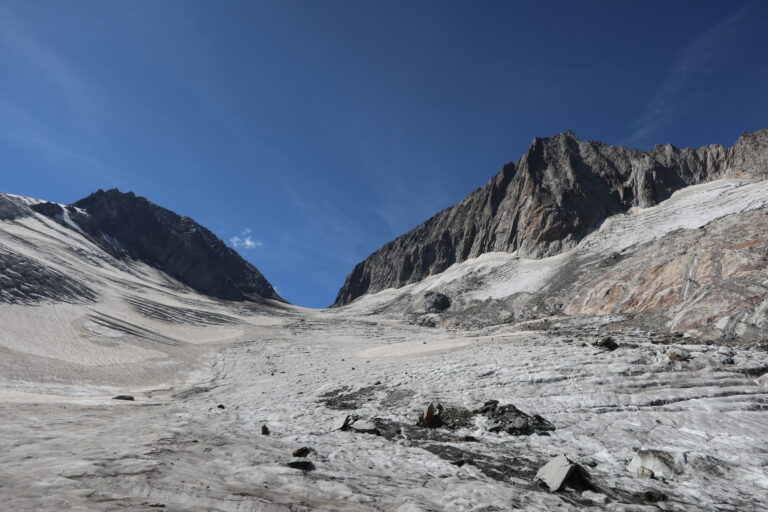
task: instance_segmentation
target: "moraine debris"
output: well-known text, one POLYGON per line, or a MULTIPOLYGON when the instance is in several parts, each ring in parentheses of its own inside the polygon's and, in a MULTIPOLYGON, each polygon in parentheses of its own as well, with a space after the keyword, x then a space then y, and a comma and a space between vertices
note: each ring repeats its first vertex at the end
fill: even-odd
MULTIPOLYGON (((505 432, 511 435, 547 435, 556 429, 550 422, 539 415, 529 415, 521 411, 511 404, 500 406, 498 400, 489 400, 479 409, 471 410, 460 407, 444 407, 441 403, 431 402, 425 407, 420 415, 416 425, 422 428, 434 429, 441 428, 452 430, 471 427, 473 423, 473 416, 484 416, 490 420, 487 430, 491 432, 505 432)), ((468 441, 476 443, 477 439, 471 436, 466 436, 468 441)))

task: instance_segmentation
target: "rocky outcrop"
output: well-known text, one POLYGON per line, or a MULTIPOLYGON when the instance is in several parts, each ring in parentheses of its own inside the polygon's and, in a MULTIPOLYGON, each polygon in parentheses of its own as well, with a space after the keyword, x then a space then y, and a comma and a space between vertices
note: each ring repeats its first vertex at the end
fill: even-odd
POLYGON ((38 212, 60 220, 64 218, 74 223, 98 245, 116 258, 140 260, 163 271, 201 293, 221 299, 236 300, 281 299, 270 284, 254 266, 246 261, 211 232, 188 217, 181 216, 132 193, 124 193, 113 189, 108 191, 101 190, 65 208, 49 203, 35 206, 38 212))
POLYGON ((334 305, 341 306, 363 295, 394 287, 400 287, 443 271, 453 264, 489 252, 518 252, 521 256, 539 258, 554 255, 574 247, 582 238, 601 224, 607 217, 624 212, 634 206, 648 207, 669 198, 673 192, 687 186, 723 177, 749 176, 763 178, 768 176, 768 128, 757 132, 743 135, 732 148, 712 145, 696 149, 679 149, 669 144, 642 151, 590 141, 581 141, 570 131, 550 137, 534 139, 530 147, 517 162, 508 164, 484 186, 476 190, 458 204, 439 213, 411 231, 385 245, 355 267, 340 290, 334 305))

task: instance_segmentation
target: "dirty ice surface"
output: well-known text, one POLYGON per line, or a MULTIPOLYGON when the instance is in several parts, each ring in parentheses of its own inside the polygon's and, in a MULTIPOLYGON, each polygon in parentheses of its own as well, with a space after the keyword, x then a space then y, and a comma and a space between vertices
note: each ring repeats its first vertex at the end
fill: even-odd
POLYGON ((189 374, 186 384, 142 386, 140 380, 124 386, 7 382, 0 394, 0 431, 4 448, 0 456, 0 499, 12 510, 146 510, 148 505, 165 505, 165 510, 426 510, 762 510, 768 497, 768 409, 768 389, 756 379, 768 369, 766 353, 705 346, 685 346, 692 355, 689 361, 672 361, 666 354, 668 346, 650 344, 645 336, 618 338, 620 348, 611 352, 559 336, 499 329, 468 333, 401 325, 386 321, 342 319, 337 312, 295 311, 286 314, 281 325, 253 327, 236 343, 204 357, 208 368, 189 374), (492 398, 545 418, 556 427, 549 436, 491 433, 484 418, 477 417, 446 440, 422 441, 415 425, 420 409, 430 401, 473 410, 492 398), (606 493, 551 493, 532 482, 535 471, 558 453, 585 467, 606 493), (642 479, 626 467, 640 448, 684 455, 683 471, 673 479, 642 479), (334 430, 346 415, 406 425, 395 438, 334 430), (314 472, 288 468, 294 450, 307 446, 314 472), (110 400, 115 394, 135 394, 135 402, 110 400), (487 468, 502 467, 502 477, 487 468), (271 435, 261 435, 265 424, 271 435))
MULTIPOLYGON (((650 334, 638 331, 613 334, 620 347, 612 352, 590 345, 607 333, 600 319, 576 319, 556 333, 502 326, 469 331, 418 327, 367 313, 366 298, 344 309, 316 311, 275 304, 271 306, 234 304, 204 298, 146 265, 116 261, 74 230, 37 215, 0 223, 0 254, 16 254, 87 284, 96 294, 94 299, 68 303, 0 304, 0 511, 282 511, 286 510, 371 511, 646 510, 703 511, 763 511, 768 500, 768 354, 762 351, 699 345, 652 344, 650 334), (491 400, 514 405, 527 415, 540 415, 555 428, 539 436, 493 432, 489 417, 468 414, 455 430, 417 428, 418 413, 430 402, 440 402, 447 410, 470 411, 491 400), (593 490, 550 492, 533 481, 538 469, 559 453, 586 469, 594 485, 593 490), (660 474, 642 479, 632 461, 640 450, 659 451, 675 463, 675 473, 663 473, 663 461, 649 462, 660 474), (336 430, 349 414, 374 423, 383 435, 336 430), (312 463, 311 472, 286 465, 300 460, 312 463), (309 447, 306 458, 293 457, 292 451, 309 447), (116 395, 133 395, 134 401, 114 400, 116 395), (689 355, 670 359, 669 353, 689 355)), ((632 213, 605 224, 575 250, 617 243, 610 236, 639 237, 630 222, 658 212, 657 224, 672 227, 738 208, 749 209, 766 196, 765 185, 716 182, 699 190, 711 195, 708 208, 689 218, 664 212, 687 200, 684 193, 655 208, 632 213)), ((493 255, 477 260, 495 264, 493 255)))

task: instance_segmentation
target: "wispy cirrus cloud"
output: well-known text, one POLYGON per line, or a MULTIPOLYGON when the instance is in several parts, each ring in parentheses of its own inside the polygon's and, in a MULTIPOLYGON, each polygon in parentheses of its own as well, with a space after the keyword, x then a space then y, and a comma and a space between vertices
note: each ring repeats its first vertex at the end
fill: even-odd
POLYGON ((263 242, 254 239, 250 234, 253 231, 249 228, 245 228, 240 234, 229 238, 230 245, 234 248, 238 248, 251 249, 259 247, 263 247, 263 242))
POLYGON ((694 93, 691 89, 698 79, 715 71, 719 61, 732 50, 732 41, 742 23, 757 3, 753 2, 744 6, 735 13, 701 34, 678 52, 671 70, 665 78, 657 92, 645 106, 643 114, 635 121, 633 134, 618 142, 623 145, 633 145, 642 144, 658 128, 677 116, 683 108, 701 99, 702 95, 694 93))

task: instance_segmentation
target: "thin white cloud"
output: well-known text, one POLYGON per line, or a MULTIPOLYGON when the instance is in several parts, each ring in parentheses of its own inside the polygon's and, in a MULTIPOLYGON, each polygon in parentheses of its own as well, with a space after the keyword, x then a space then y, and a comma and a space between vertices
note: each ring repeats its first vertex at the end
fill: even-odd
POLYGON ((258 247, 263 247, 263 242, 254 239, 250 234, 253 231, 249 228, 245 228, 240 234, 229 238, 230 245, 235 248, 239 248, 252 249, 258 247))
POLYGON ((633 134, 619 142, 624 145, 636 145, 645 142, 648 136, 675 116, 685 104, 689 104, 696 99, 688 89, 696 80, 713 71, 717 63, 730 49, 730 40, 737 32, 739 25, 753 8, 756 3, 751 3, 746 5, 730 17, 724 20, 700 35, 678 53, 673 66, 655 95, 646 105, 643 114, 635 121, 633 134))
POLYGON ((263 243, 262 242, 257 240, 253 240, 250 236, 247 236, 243 241, 242 243, 245 248, 249 248, 262 247, 263 243))

